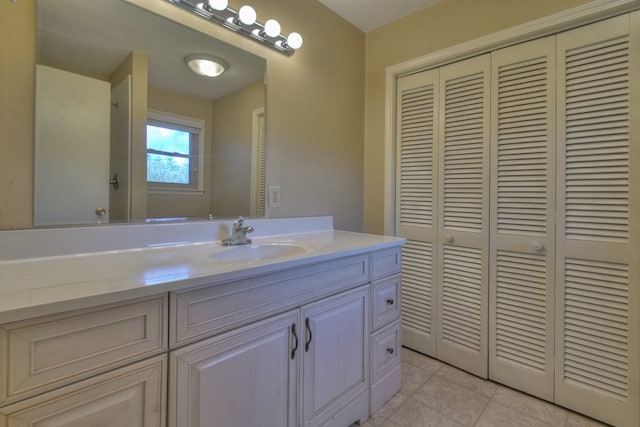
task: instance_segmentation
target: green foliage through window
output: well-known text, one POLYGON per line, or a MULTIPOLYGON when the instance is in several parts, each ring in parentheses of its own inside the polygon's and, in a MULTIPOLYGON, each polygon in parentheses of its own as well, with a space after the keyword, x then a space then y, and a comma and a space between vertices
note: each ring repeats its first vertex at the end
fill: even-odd
POLYGON ((147 124, 147 181, 154 183, 174 184, 185 185, 191 184, 193 148, 192 137, 192 133, 184 130, 173 129, 159 125, 155 125, 147 124))

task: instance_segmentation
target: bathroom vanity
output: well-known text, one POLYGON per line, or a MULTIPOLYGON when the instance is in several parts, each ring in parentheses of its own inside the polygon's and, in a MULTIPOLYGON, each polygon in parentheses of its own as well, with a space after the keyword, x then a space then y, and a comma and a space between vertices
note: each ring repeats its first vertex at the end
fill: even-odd
POLYGON ((64 230, 34 230, 0 233, 0 358, 0 426, 91 426, 324 426, 346 427, 366 418, 400 390, 400 249, 403 239, 335 231, 329 217, 279 220, 249 220, 256 230, 252 245, 223 247, 206 236, 220 240, 231 222, 216 222, 68 229, 67 241, 58 241, 58 256, 47 255, 47 244, 52 244, 64 230), (102 242, 98 252, 85 252, 86 239, 102 242), (127 245, 116 244, 118 232, 128 234, 127 245), (37 258, 26 258, 26 253, 35 253, 37 258))

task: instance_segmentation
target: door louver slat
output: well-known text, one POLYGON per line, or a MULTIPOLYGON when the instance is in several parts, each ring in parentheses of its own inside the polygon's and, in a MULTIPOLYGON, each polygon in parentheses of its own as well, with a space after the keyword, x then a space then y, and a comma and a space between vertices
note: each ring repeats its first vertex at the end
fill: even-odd
POLYGON ((482 228, 482 185, 484 142, 484 123, 485 117, 483 95, 485 78, 482 72, 447 81, 445 90, 444 121, 444 192, 443 223, 445 228, 452 230, 480 232, 482 228))
MULTIPOLYGON (((637 370, 637 353, 630 341, 635 325, 632 311, 634 272, 632 249, 631 208, 632 119, 631 115, 633 52, 628 16, 613 18, 607 31, 609 39, 603 41, 601 30, 576 29, 574 35, 558 37, 559 61, 563 72, 560 76, 559 145, 561 163, 559 169, 558 191, 563 201, 559 214, 560 226, 558 234, 557 285, 562 302, 557 309, 557 318, 561 327, 556 331, 556 399, 562 404, 616 425, 627 425, 632 413, 637 420, 637 384, 629 383, 637 370)), ((603 28, 608 22, 593 24, 603 28)))
POLYGON ((433 205, 432 200, 433 184, 432 180, 434 132, 433 126, 434 92, 433 84, 406 90, 401 93, 400 144, 399 160, 400 164, 399 178, 400 182, 399 190, 399 220, 401 225, 431 227, 433 220, 433 205))
POLYGON ((481 274, 482 268, 482 255, 479 249, 456 247, 445 245, 443 251, 443 268, 444 274, 442 286, 442 333, 443 339, 451 343, 456 344, 474 352, 479 352, 481 344, 480 340, 481 334, 481 312, 482 278, 481 274))
POLYGON ((494 52, 492 67, 491 221, 490 250, 490 377, 494 380, 544 399, 552 400, 554 395, 553 382, 553 290, 554 244, 549 240, 553 238, 555 199, 555 69, 555 38, 548 37, 494 52))
POLYGON ((628 395, 628 338, 629 334, 628 313, 629 308, 628 289, 628 266, 614 263, 567 258, 565 262, 565 299, 564 380, 618 399, 626 399, 628 395))
POLYGON ((498 66, 497 79, 497 138, 497 232, 541 236, 546 235, 547 191, 547 155, 548 113, 546 108, 522 109, 522 114, 515 117, 506 114, 514 103, 518 105, 542 106, 546 107, 548 94, 546 74, 548 65, 546 56, 498 66))
POLYGON ((432 298, 433 293, 431 280, 432 274, 432 245, 428 243, 408 240, 402 249, 402 325, 417 330, 428 335, 432 334, 431 316, 432 298))
POLYGON ((571 239, 593 240, 625 243, 628 239, 629 208, 628 204, 629 170, 629 74, 628 41, 626 37, 581 48, 566 51, 566 136, 565 237, 571 239))
POLYGON ((499 250, 497 254, 496 295, 496 357, 506 363, 513 364, 525 369, 544 374, 546 367, 546 277, 546 259, 544 255, 535 255, 499 250))

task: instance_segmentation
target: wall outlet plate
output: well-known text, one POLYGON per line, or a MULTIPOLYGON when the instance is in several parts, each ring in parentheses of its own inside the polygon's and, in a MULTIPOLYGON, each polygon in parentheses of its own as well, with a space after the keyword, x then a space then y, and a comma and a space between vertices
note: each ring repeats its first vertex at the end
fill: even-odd
POLYGON ((281 199, 280 186, 270 186, 268 187, 269 191, 268 195, 269 199, 269 207, 274 208, 280 207, 281 199))

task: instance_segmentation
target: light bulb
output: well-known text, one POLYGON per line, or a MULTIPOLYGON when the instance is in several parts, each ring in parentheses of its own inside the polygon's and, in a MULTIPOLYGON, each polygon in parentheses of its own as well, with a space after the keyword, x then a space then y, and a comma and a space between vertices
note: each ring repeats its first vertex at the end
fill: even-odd
POLYGON ((287 39, 287 45, 293 49, 298 49, 302 46, 303 42, 302 36, 298 33, 297 32, 293 32, 291 33, 290 33, 287 39))
POLYGON ((238 15, 241 22, 245 25, 251 25, 255 23, 257 17, 256 12, 251 6, 245 5, 239 9, 239 11, 238 15))
POLYGON ((209 0, 208 3, 211 8, 221 11, 226 9, 228 6, 228 0, 209 0))
POLYGON ((264 27, 264 32, 270 37, 275 37, 279 35, 281 30, 281 27, 277 20, 273 19, 270 19, 265 22, 264 27))

